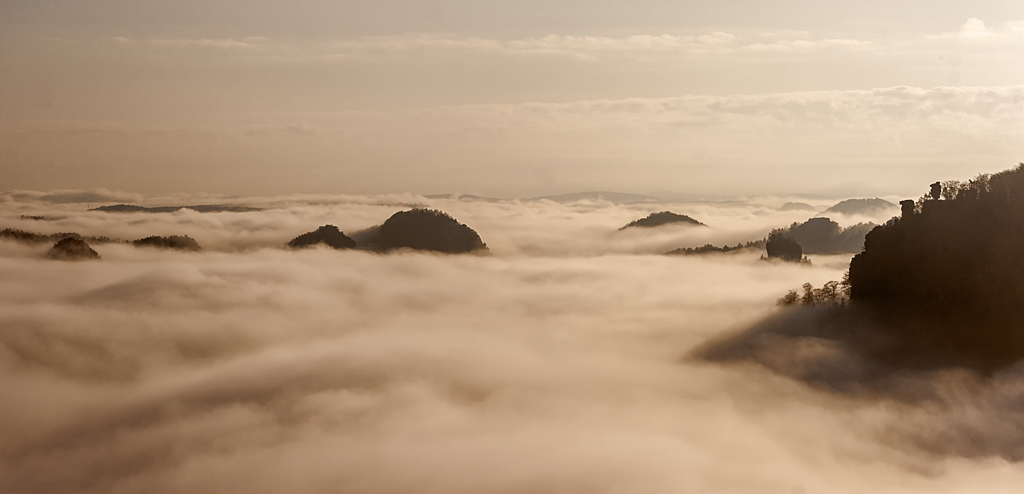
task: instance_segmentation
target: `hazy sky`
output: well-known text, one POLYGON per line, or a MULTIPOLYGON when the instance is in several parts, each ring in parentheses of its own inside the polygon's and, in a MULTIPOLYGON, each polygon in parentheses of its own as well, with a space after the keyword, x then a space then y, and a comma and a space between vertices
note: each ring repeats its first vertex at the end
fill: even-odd
POLYGON ((510 197, 604 188, 679 197, 804 193, 920 195, 923 183, 1007 168, 1024 159, 1024 1, 878 1, 478 1, 48 1, 6 0, 0 4, 0 182, 3 189, 107 188, 146 193, 338 193, 461 192, 510 197))

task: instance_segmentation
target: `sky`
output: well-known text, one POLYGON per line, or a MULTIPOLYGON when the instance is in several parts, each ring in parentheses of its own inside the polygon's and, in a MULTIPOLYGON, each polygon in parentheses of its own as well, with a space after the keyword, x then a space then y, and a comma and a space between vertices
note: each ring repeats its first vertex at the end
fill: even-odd
POLYGON ((616 190, 676 199, 719 199, 760 195, 919 196, 923 184, 1009 168, 1024 158, 1024 4, 1016 1, 719 1, 327 1, 7 1, 0 4, 0 180, 3 190, 101 188, 147 194, 332 194, 467 193, 499 197, 525 197, 588 190, 616 190))

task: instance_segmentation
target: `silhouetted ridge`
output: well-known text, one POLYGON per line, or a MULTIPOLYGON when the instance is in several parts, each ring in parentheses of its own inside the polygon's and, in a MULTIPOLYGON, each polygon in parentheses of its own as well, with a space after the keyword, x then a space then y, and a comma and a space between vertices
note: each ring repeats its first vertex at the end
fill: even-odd
POLYGON ((63 232, 51 234, 41 234, 15 229, 6 228, 0 231, 0 238, 29 243, 44 243, 55 242, 67 238, 72 238, 83 239, 89 242, 98 243, 102 243, 121 242, 118 240, 103 236, 96 237, 90 236, 86 237, 74 232, 63 232))
POLYGON ((297 248, 310 247, 318 244, 322 244, 337 249, 350 249, 356 247, 356 242, 351 238, 347 236, 334 225, 325 225, 318 228, 317 230, 300 235, 288 242, 288 246, 292 248, 297 248))
POLYGON ((870 215, 879 213, 890 209, 894 209, 896 205, 888 201, 878 198, 872 198, 868 199, 850 199, 842 201, 824 211, 823 214, 834 213, 849 215, 861 214, 862 215, 870 215))
POLYGON ((624 230, 628 228, 640 227, 644 228, 655 227, 668 224, 679 224, 695 226, 708 226, 688 216, 674 213, 667 211, 652 213, 644 218, 635 220, 619 229, 624 230))
POLYGON ((472 228, 460 223, 448 214, 437 210, 413 209, 408 211, 397 212, 381 225, 374 241, 377 248, 385 251, 400 248, 407 248, 447 253, 467 253, 486 249, 486 245, 472 228))
POLYGON ((693 248, 680 248, 665 253, 665 255, 697 255, 721 253, 735 252, 740 250, 749 249, 761 249, 765 248, 766 240, 757 240, 744 243, 740 243, 733 247, 727 245, 720 247, 715 246, 711 244, 705 244, 704 246, 693 248))
POLYGON ((201 248, 197 241, 188 236, 152 236, 132 241, 132 245, 139 247, 155 247, 169 249, 189 251, 200 251, 201 248))
POLYGON ((94 250, 83 239, 72 237, 67 237, 55 243, 51 249, 47 253, 47 258, 58 260, 81 260, 100 259, 99 254, 94 250))
POLYGON ((182 209, 190 209, 201 213, 216 212, 250 212, 261 211, 262 209, 253 207, 234 205, 205 205, 183 206, 171 206, 149 207, 125 204, 116 204, 118 205, 103 206, 91 209, 89 211, 97 211, 123 213, 135 212, 162 213, 176 212, 182 209))

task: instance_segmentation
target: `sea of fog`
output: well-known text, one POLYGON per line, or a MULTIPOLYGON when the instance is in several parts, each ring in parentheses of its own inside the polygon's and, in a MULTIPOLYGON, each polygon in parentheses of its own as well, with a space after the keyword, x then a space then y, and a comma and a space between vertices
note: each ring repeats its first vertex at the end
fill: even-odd
MULTIPOLYGON (((758 251, 691 257, 659 255, 674 248, 755 240, 814 213, 777 211, 773 202, 638 204, 433 200, 418 196, 308 196, 230 199, 265 210, 242 213, 107 213, 86 211, 88 205, 24 192, 0 200, 0 227, 47 233, 67 231, 129 239, 153 235, 190 235, 204 247, 203 253, 185 253, 115 244, 93 244, 103 259, 83 262, 50 261, 43 256, 49 246, 0 242, 0 493, 866 493, 1020 492, 1024 467, 997 454, 969 455, 925 446, 952 422, 963 428, 998 429, 997 413, 968 404, 935 406, 830 393, 747 364, 723 365, 701 361, 690 354, 707 340, 744 329, 779 310, 774 301, 790 289, 841 278, 851 256, 813 256, 810 267, 762 262, 758 251), (348 233, 379 224, 394 212, 416 206, 440 208, 478 231, 491 250, 490 257, 281 248, 288 239, 330 222, 348 233), (632 220, 663 209, 692 216, 711 228, 669 227, 643 231, 615 231, 632 220)), ((222 202, 199 198, 175 198, 182 204, 222 202)), ((1021 415, 1011 403, 995 411, 1021 415)), ((833 218, 846 226, 866 218, 833 218)))

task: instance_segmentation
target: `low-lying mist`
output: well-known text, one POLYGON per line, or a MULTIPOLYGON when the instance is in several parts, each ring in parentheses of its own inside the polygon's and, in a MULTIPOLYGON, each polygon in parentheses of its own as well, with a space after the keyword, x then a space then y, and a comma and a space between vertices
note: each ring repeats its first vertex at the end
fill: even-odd
POLYGON ((1019 439, 1019 388, 1011 371, 984 383, 965 373, 909 376, 929 382, 944 399, 908 400, 889 394, 836 393, 751 364, 729 365, 692 357, 706 342, 750 327, 775 312, 774 301, 792 287, 841 278, 850 256, 812 256, 812 266, 762 262, 754 251, 704 256, 651 255, 679 247, 752 240, 810 214, 746 204, 663 204, 430 202, 480 232, 492 256, 449 256, 404 252, 386 255, 325 249, 284 250, 284 241, 328 222, 347 232, 370 227, 420 198, 366 200, 289 199, 263 211, 248 213, 109 214, 46 205, 5 205, 4 227, 133 238, 151 235, 191 235, 205 247, 201 254, 141 248, 123 244, 96 244, 100 261, 66 262, 45 259, 45 247, 0 241, 0 492, 35 493, 229 493, 727 492, 731 493, 1016 492, 1024 472, 1001 447, 969 447, 1019 439), (696 218, 712 228, 617 232, 627 222, 666 208, 696 218), (29 214, 57 217, 51 221, 20 218, 29 214))

